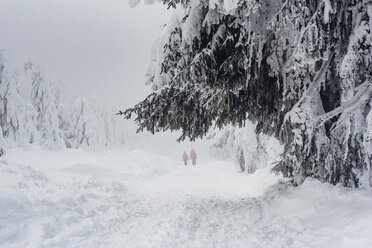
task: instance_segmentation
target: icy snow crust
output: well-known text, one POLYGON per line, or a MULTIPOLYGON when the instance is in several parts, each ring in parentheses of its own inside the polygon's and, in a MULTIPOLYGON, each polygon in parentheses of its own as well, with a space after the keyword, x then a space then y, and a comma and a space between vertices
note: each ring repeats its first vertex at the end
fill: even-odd
POLYGON ((270 173, 268 168, 258 170, 253 174, 238 173, 236 167, 230 162, 214 161, 187 167, 169 158, 140 150, 93 153, 85 152, 81 150, 66 150, 58 152, 36 150, 28 151, 19 150, 10 152, 0 160, 0 248, 23 247, 75 247, 79 248, 104 247, 267 247, 372 247, 372 196, 370 192, 335 187, 312 180, 307 180, 302 186, 292 187, 280 182, 282 179, 270 173))

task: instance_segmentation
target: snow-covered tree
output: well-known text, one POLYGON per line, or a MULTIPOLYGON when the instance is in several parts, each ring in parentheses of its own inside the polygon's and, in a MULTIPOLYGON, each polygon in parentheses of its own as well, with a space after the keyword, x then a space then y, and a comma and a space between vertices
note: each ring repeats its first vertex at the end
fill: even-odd
POLYGON ((52 83, 44 78, 43 74, 37 66, 33 62, 30 61, 26 62, 24 67, 25 73, 29 75, 31 80, 31 100, 34 107, 37 113, 37 121, 36 126, 38 131, 40 135, 40 145, 51 148, 59 148, 63 145, 63 141, 60 134, 59 125, 59 115, 58 117, 59 109, 59 99, 57 85, 52 83))
POLYGON ((297 185, 307 177, 313 177, 335 184, 340 183, 349 187, 371 187, 371 154, 370 150, 372 81, 371 46, 372 5, 370 0, 296 0, 276 1, 272 0, 256 1, 252 0, 238 1, 195 1, 163 0, 170 6, 178 6, 179 10, 170 22, 153 55, 147 79, 155 91, 144 100, 124 113, 129 119, 134 113, 140 130, 148 130, 152 132, 181 129, 183 133, 179 139, 203 137, 211 127, 221 128, 229 124, 241 127, 249 120, 256 123, 256 132, 276 136, 284 145, 283 157, 273 170, 293 179, 297 185))
POLYGON ((225 159, 231 158, 239 164, 239 169, 248 173, 253 173, 257 169, 267 167, 265 166, 276 164, 280 159, 283 148, 277 139, 272 136, 268 136, 264 134, 255 134, 255 125, 247 121, 245 127, 240 128, 232 125, 228 125, 221 130, 213 130, 206 136, 210 141, 210 150, 211 154, 220 158, 225 159))
POLYGON ((6 62, 0 56, 0 146, 4 147, 19 146, 25 146, 32 144, 51 149, 59 149, 64 147, 71 148, 75 148, 96 149, 106 147, 111 147, 123 145, 126 141, 125 130, 118 125, 118 121, 114 116, 115 111, 109 109, 96 99, 92 98, 77 98, 68 93, 60 82, 57 83, 48 79, 35 64, 31 61, 27 61, 24 66, 23 70, 10 73, 6 62))
POLYGON ((0 56, 0 125, 2 133, 2 137, 6 139, 2 143, 3 145, 10 146, 11 141, 18 140, 22 134, 22 121, 24 113, 24 103, 20 93, 19 86, 16 74, 11 75, 7 69, 7 66, 0 56))
POLYGON ((70 117, 70 126, 66 136, 67 138, 66 142, 68 147, 75 148, 97 149, 101 147, 111 147, 124 144, 125 140, 122 139, 124 136, 120 129, 116 129, 118 126, 114 116, 115 111, 110 111, 106 108, 103 105, 98 99, 89 97, 87 98, 77 98, 74 102, 70 117))
POLYGON ((6 137, 9 135, 10 128, 10 124, 8 122, 8 115, 7 111, 8 101, 8 95, 10 84, 10 83, 7 77, 6 78, 5 64, 3 60, 1 53, 0 55, 0 125, 2 129, 2 135, 6 137))

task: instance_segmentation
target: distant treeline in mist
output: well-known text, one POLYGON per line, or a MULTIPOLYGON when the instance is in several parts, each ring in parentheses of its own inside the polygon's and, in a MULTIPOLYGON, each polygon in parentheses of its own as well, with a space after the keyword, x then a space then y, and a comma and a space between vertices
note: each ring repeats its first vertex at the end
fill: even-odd
POLYGON ((86 97, 73 97, 67 93, 62 83, 49 80, 45 74, 31 61, 27 61, 21 69, 14 71, 10 71, 8 64, 0 54, 0 146, 7 148, 17 146, 23 147, 32 144, 51 149, 70 148, 75 148, 96 149, 100 147, 111 147, 124 144, 126 141, 124 130, 117 125, 122 124, 122 120, 115 118, 114 111, 103 104, 96 98, 86 97))

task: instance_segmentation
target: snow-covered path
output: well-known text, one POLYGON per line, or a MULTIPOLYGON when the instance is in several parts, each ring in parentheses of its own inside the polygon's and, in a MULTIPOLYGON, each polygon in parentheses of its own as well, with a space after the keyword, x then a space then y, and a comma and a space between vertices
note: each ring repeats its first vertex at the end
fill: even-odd
POLYGON ((234 165, 228 162, 212 161, 186 167, 167 157, 138 150, 123 152, 91 153, 67 150, 62 152, 28 151, 13 151, 0 160, 0 248, 23 247, 109 247, 253 247, 372 247, 372 193, 335 187, 310 180, 299 187, 295 188, 279 183, 280 178, 270 174, 268 170, 261 170, 251 176, 236 171, 234 165))

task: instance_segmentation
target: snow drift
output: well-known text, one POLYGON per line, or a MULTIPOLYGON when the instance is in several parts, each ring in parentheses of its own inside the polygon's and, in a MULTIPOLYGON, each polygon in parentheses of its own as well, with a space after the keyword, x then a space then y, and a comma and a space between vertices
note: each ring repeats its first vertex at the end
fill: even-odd
POLYGON ((200 163, 195 167, 184 167, 181 162, 140 150, 100 152, 92 153, 81 150, 67 149, 57 152, 38 150, 13 150, 0 160, 0 248, 104 247, 117 248, 121 247, 213 247, 217 248, 228 247, 244 248, 271 247, 330 247, 344 247, 365 248, 370 247, 372 226, 372 197, 369 192, 343 188, 309 179, 299 187, 295 187, 281 183, 281 178, 270 173, 270 168, 259 169, 253 174, 238 173, 230 162, 212 161, 205 163, 200 163))

